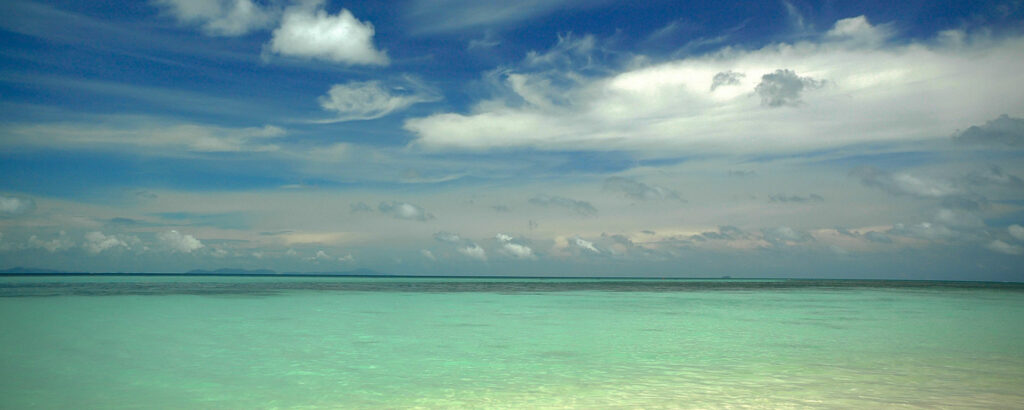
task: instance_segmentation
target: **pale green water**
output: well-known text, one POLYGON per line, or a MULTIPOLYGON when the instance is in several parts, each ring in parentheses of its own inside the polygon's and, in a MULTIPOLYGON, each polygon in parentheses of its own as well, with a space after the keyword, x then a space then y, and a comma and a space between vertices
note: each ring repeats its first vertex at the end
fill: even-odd
POLYGON ((20 278, 0 278, 0 408, 248 408, 647 407, 953 407, 1024 408, 1024 288, 1019 285, 951 284, 892 282, 599 281, 404 279, 81 277, 20 278))

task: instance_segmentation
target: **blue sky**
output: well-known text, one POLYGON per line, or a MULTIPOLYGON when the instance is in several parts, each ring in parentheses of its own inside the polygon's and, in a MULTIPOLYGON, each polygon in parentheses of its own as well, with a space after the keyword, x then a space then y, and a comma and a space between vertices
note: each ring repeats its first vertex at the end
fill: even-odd
POLYGON ((227 267, 268 268, 283 272, 330 272, 367 268, 393 274, 595 276, 873 277, 911 279, 1024 280, 1024 73, 1024 6, 1018 1, 940 2, 701 2, 529 1, 517 3, 413 0, 393 2, 156 0, 145 2, 14 1, 0 4, 0 268, 19 266, 92 271, 170 272, 227 267))

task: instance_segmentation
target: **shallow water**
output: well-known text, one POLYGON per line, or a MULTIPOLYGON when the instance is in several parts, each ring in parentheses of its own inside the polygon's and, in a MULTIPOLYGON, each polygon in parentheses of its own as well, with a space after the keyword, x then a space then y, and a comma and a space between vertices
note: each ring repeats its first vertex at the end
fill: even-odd
POLYGON ((213 277, 0 277, 0 408, 155 408, 608 407, 953 407, 1024 408, 1024 286, 980 283, 848 281, 603 280, 213 277))

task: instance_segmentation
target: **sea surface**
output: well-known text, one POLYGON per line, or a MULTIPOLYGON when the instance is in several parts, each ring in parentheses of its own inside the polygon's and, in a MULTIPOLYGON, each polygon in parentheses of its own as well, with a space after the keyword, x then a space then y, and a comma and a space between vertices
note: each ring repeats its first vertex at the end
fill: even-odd
POLYGON ((739 408, 932 408, 937 407, 1024 408, 1024 284, 958 282, 768 280, 484 279, 419 278, 49 276, 45 277, 0 277, 0 408, 83 409, 164 408, 739 408))

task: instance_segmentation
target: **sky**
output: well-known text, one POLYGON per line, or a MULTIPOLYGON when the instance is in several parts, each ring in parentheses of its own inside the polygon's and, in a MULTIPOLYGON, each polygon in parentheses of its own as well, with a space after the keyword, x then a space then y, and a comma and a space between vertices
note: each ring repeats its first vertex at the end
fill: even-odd
POLYGON ((270 269, 280 272, 340 272, 364 269, 400 275, 467 275, 866 278, 1024 281, 1024 5, 1020 0, 865 2, 802 1, 724 2, 561 0, 498 2, 447 0, 344 2, 321 0, 171 0, 90 2, 9 0, 0 3, 0 269, 18 266, 88 272, 173 272, 221 268, 270 269))

